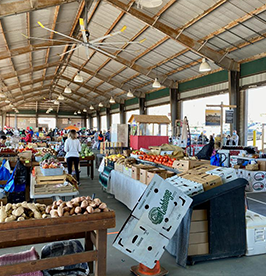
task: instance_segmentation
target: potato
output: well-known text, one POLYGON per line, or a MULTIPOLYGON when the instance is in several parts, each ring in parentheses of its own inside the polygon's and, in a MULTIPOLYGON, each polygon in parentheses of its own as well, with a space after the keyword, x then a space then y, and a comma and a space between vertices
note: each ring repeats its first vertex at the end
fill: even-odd
POLYGON ((46 213, 50 214, 51 209, 52 211, 52 205, 51 207, 50 205, 46 207, 46 213))
POLYGON ((107 206, 106 203, 102 202, 99 206, 100 209, 104 209, 108 207, 107 206))
POLYGON ((43 218, 47 218, 49 216, 47 214, 43 214, 42 217, 43 218))
POLYGON ((86 198, 87 197, 83 196, 81 197, 81 201, 87 200, 86 199, 86 198))
POLYGON ((68 212, 72 209, 68 207, 64 207, 63 210, 64 212, 68 212))
POLYGON ((26 219, 22 216, 18 218, 17 217, 17 221, 22 221, 26 219))
POLYGON ((89 196, 87 196, 86 199, 87 201, 91 201, 93 199, 89 196))
POLYGON ((72 208, 69 213, 71 214, 69 215, 73 215, 75 212, 75 208, 72 208))
POLYGON ((73 208, 73 205, 70 201, 66 203, 66 206, 70 208, 73 208))
POLYGON ((63 216, 70 216, 70 213, 68 212, 64 212, 63 216))
POLYGON ((64 202, 59 205, 64 208, 66 206, 66 202, 64 202))
POLYGON ((82 214, 86 215, 84 214, 89 214, 88 211, 86 211, 82 214))
POLYGON ((93 210, 95 211, 93 212, 97 213, 101 212, 101 209, 97 208, 93 210))
POLYGON ((24 208, 20 206, 21 207, 16 208, 18 209, 13 210, 12 214, 17 217, 20 217, 24 212, 24 208))
POLYGON ((9 222, 14 221, 16 220, 16 216, 14 215, 12 215, 10 216, 6 218, 5 217, 5 222, 9 222))
POLYGON ((57 217, 59 217, 57 210, 53 210, 55 209, 51 210, 51 212, 50 213, 52 218, 57 217))
POLYGON ((12 205, 13 204, 9 203, 5 206, 5 211, 8 212, 11 208, 12 210, 12 205))
POLYGON ((75 210, 76 215, 77 214, 82 213, 82 209, 80 207, 76 207, 75 210))
POLYGON ((73 207, 79 207, 80 205, 80 203, 79 202, 75 202, 73 205, 73 207))
POLYGON ((57 204, 58 206, 64 202, 60 199, 56 202, 56 206, 57 204))
POLYGON ((89 204, 89 206, 93 207, 93 208, 97 206, 96 202, 95 201, 91 201, 89 204))
POLYGON ((101 204, 101 200, 99 198, 95 198, 94 201, 98 206, 101 204))
POLYGON ((107 208, 105 208, 101 211, 105 212, 109 212, 109 209, 107 208))
POLYGON ((88 206, 86 209, 89 214, 90 212, 90 214, 94 212, 94 210, 92 206, 88 206))
POLYGON ((63 216, 64 210, 63 212, 63 207, 61 206, 59 206, 57 212, 58 212, 58 216, 61 217, 63 216))
POLYGON ((87 208, 88 204, 89 204, 88 201, 85 200, 81 202, 81 206, 79 207, 83 208, 87 208))
POLYGON ((58 206, 57 205, 53 205, 52 208, 53 209, 58 209, 58 206))

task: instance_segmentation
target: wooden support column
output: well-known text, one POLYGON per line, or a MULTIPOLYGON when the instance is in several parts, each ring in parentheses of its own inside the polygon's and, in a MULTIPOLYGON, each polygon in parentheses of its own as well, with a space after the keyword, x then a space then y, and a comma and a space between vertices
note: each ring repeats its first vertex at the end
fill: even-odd
POLYGON ((14 125, 15 129, 17 129, 17 114, 15 112, 15 118, 14 122, 15 120, 14 125))
POLYGON ((172 136, 175 136, 176 132, 176 127, 175 123, 178 118, 178 88, 174 88, 170 89, 170 101, 171 119, 171 124, 172 136))
POLYGON ((2 130, 3 130, 6 123, 6 113, 3 113, 2 116, 2 130))
POLYGON ((93 119, 92 115, 89 115, 89 128, 92 129, 93 129, 94 125, 93 127, 93 119))
POLYGON ((101 129, 101 122, 100 115, 100 111, 98 111, 96 112, 97 120, 97 130, 100 131, 101 129))
POLYGON ((119 104, 120 119, 120 124, 125 124, 125 105, 123 104, 119 104))
POLYGON ((110 108, 106 108, 106 114, 107 126, 107 130, 110 129, 111 125, 112 121, 111 123, 111 117, 110 108))
POLYGON ((145 115, 145 98, 139 98, 139 111, 140 115, 145 115))
MULTIPOLYGON (((229 105, 236 105, 236 107, 234 111, 234 122, 231 126, 230 131, 231 129, 231 135, 233 130, 237 130, 239 137, 241 137, 240 128, 240 107, 241 109, 240 102, 240 91, 239 86, 240 72, 233 71, 229 71, 228 73, 229 97, 229 105)), ((240 144, 244 141, 240 141, 240 143, 238 144, 240 144)))
POLYGON ((36 119, 36 123, 34 124, 36 124, 36 128, 38 128, 38 111, 36 114, 35 121, 36 119))
POLYGON ((84 126, 87 130, 88 127, 87 126, 87 113, 85 113, 84 116, 84 126))

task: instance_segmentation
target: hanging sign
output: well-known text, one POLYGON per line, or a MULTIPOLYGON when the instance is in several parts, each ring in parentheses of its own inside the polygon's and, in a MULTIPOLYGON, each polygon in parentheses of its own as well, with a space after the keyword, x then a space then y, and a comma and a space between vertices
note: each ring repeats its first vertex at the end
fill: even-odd
POLYGON ((225 123, 231 124, 234 123, 234 111, 233 109, 231 110, 226 110, 225 115, 225 123))
POLYGON ((205 116, 206 126, 218 126, 220 125, 221 111, 219 110, 210 109, 206 109, 205 112, 205 116))

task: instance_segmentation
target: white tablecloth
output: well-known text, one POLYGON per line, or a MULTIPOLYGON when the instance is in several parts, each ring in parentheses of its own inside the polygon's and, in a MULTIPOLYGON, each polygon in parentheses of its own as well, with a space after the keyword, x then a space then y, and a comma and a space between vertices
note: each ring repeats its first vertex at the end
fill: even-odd
POLYGON ((147 186, 139 181, 133 179, 117 171, 113 170, 112 169, 110 183, 109 182, 108 192, 109 192, 115 196, 115 198, 124 204, 131 210, 133 209, 141 195, 142 195, 147 186))

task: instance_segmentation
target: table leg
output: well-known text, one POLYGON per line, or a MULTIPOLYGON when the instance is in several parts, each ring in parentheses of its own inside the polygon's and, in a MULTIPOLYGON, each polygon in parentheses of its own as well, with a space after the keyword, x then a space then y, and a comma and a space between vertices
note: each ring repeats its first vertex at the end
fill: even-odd
POLYGON ((87 175, 89 178, 90 174, 90 169, 89 171, 90 167, 89 169, 90 164, 90 160, 87 160, 87 175))
POLYGON ((94 175, 94 160, 91 160, 91 167, 90 165, 91 171, 91 178, 93 181, 94 175))
MULTIPOLYGON (((94 247, 93 243, 91 239, 91 232, 86 232, 85 235, 85 251, 90 251, 94 249, 94 247)), ((90 274, 92 274, 94 269, 93 262, 89 262, 88 265, 89 266, 90 274)))
POLYGON ((95 263, 95 276, 106 276, 106 262, 107 244, 107 231, 106 229, 104 230, 97 230, 96 233, 96 248, 98 252, 98 258, 96 262, 95 263))

